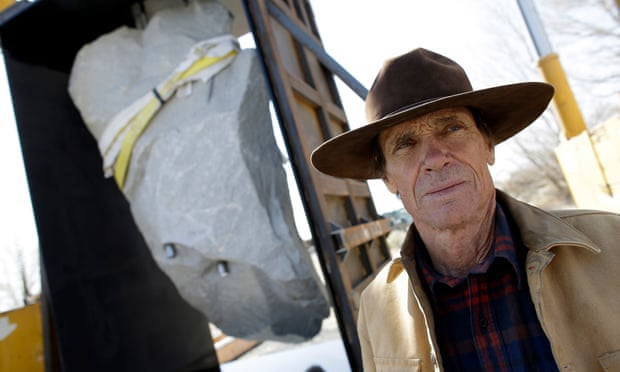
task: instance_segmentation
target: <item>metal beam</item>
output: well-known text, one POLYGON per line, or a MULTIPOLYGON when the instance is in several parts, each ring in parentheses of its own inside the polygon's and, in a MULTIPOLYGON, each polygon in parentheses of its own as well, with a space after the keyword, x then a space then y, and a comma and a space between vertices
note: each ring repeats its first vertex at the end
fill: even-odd
POLYGON ((277 21, 291 33, 295 39, 311 51, 321 62, 325 67, 337 76, 362 99, 365 99, 368 93, 367 89, 334 59, 327 53, 324 48, 302 30, 283 12, 275 5, 268 1, 266 4, 269 12, 277 21))

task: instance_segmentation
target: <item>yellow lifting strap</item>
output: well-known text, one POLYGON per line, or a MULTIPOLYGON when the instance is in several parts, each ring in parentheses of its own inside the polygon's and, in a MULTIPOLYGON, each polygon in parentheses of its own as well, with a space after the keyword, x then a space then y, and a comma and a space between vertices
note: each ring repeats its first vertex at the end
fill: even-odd
POLYGON ((168 99, 173 96, 179 87, 197 80, 207 81, 229 65, 239 50, 238 41, 231 35, 222 35, 198 43, 193 46, 187 56, 166 79, 152 90, 115 115, 107 125, 99 139, 99 149, 103 159, 103 167, 106 177, 114 175, 116 182, 120 188, 124 188, 131 156, 136 143, 159 110, 168 99))
POLYGON ((163 84, 163 87, 153 90, 153 96, 143 109, 141 110, 129 121, 126 133, 119 153, 114 164, 114 177, 121 190, 123 189, 132 152, 135 144, 141 135, 148 126, 154 116, 165 101, 162 97, 169 97, 173 94, 170 92, 177 88, 176 82, 185 80, 200 71, 218 62, 228 58, 236 54, 238 52, 233 50, 224 56, 218 57, 202 57, 195 62, 185 71, 178 73, 163 84))

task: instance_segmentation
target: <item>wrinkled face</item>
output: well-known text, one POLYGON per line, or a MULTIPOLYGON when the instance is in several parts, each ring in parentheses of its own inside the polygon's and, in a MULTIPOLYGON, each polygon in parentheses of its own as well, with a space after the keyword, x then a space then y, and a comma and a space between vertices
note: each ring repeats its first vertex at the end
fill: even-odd
POLYGON ((405 208, 412 216, 417 227, 426 227, 434 229, 454 229, 468 222, 479 221, 488 211, 495 198, 494 185, 488 168, 494 161, 493 145, 478 129, 470 111, 466 107, 440 110, 411 120, 383 131, 378 138, 385 160, 385 174, 384 181, 389 190, 394 193, 399 193, 405 208))

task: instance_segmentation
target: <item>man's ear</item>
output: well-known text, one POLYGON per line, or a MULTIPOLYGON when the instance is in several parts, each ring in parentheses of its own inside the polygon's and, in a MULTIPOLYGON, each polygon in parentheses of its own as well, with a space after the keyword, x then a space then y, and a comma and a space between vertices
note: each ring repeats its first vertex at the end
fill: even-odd
POLYGON ((495 161, 495 148, 492 143, 489 146, 489 153, 487 158, 487 162, 489 165, 493 165, 495 161))
POLYGON ((386 176, 385 175, 382 179, 384 183, 388 189, 391 193, 396 194, 398 193, 398 190, 395 184, 386 176))

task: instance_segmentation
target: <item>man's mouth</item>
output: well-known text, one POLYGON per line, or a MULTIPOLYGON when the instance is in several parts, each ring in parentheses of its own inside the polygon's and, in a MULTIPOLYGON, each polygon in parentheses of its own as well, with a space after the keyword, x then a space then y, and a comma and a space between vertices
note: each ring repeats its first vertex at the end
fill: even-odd
POLYGON ((464 181, 457 181, 455 182, 435 187, 425 194, 425 196, 436 197, 442 196, 450 193, 456 190, 466 182, 464 181))

